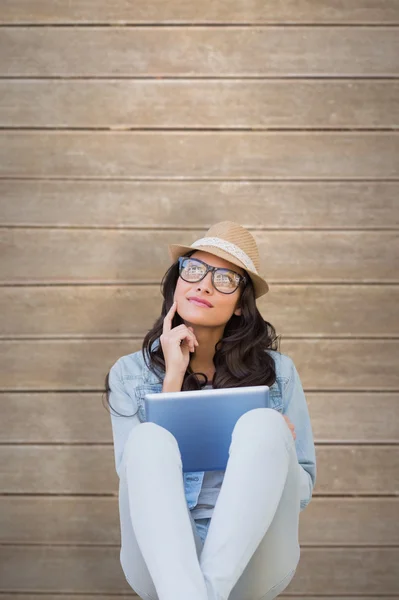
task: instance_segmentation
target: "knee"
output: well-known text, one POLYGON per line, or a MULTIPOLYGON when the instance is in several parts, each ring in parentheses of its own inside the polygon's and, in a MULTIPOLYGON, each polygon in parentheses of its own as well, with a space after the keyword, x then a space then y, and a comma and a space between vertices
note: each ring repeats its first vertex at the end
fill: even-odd
POLYGON ((167 429, 155 423, 149 422, 143 422, 132 430, 129 435, 126 442, 125 451, 126 455, 138 455, 139 453, 151 456, 159 447, 162 451, 169 447, 178 448, 177 440, 175 438, 167 429))
POLYGON ((235 425, 233 432, 233 440, 243 436, 247 438, 264 440, 266 443, 272 441, 273 445, 277 439, 283 439, 290 431, 282 414, 275 409, 267 408, 258 408, 246 412, 239 418, 235 425))

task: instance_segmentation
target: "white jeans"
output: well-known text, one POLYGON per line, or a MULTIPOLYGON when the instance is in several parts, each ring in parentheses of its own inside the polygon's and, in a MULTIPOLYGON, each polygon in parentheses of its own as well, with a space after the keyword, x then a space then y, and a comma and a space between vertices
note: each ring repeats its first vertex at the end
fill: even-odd
POLYGON ((120 560, 126 579, 134 591, 143 599, 164 600, 272 600, 286 588, 294 576, 300 558, 300 548, 298 538, 300 503, 299 468, 293 436, 284 418, 278 411, 268 408, 259 408, 247 412, 237 422, 233 432, 228 461, 222 485, 204 544, 199 535, 185 498, 181 457, 176 439, 168 430, 153 423, 143 423, 132 430, 126 443, 120 479, 119 500, 121 531, 120 560))

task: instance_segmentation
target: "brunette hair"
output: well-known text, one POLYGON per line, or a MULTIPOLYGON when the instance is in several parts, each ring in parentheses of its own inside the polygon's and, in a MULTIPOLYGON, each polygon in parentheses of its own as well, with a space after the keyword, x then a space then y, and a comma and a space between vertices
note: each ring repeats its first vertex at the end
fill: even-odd
MULTIPOLYGON (((212 382, 213 388, 222 388, 267 385, 271 386, 276 380, 275 362, 268 349, 278 351, 279 339, 272 324, 263 319, 257 307, 253 284, 247 272, 245 272, 247 280, 246 285, 241 284, 241 294, 240 299, 241 315, 232 315, 225 326, 223 337, 216 344, 213 360, 215 367, 215 374, 212 382)), ((164 299, 161 310, 161 314, 144 338, 141 349, 144 361, 148 368, 159 378, 159 373, 165 373, 165 362, 161 344, 153 346, 163 332, 163 320, 173 303, 175 289, 179 275, 179 264, 177 259, 169 268, 164 275, 161 282, 161 292, 164 299)), ((209 382, 205 373, 194 372, 189 363, 182 384, 182 391, 201 389, 209 382)), ((172 321, 172 328, 185 323, 176 311, 172 321)), ((109 407, 109 392, 108 373, 105 380, 105 391, 109 407)), ((195 250, 184 255, 191 256, 195 250)))

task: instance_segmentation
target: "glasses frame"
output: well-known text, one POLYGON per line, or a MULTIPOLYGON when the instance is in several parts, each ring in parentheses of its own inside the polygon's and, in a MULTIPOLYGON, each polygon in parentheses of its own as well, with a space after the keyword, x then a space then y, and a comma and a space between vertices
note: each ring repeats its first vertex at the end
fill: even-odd
POLYGON ((188 256, 183 256, 178 258, 179 268, 179 276, 185 281, 189 283, 197 283, 205 278, 208 272, 212 272, 212 283, 215 289, 219 292, 223 294, 231 294, 237 291, 237 290, 243 282, 246 286, 247 281, 247 277, 242 275, 238 273, 232 269, 227 268, 215 267, 209 265, 203 261, 197 258, 188 256), (216 287, 214 281, 214 275, 217 270, 226 271, 232 272, 239 277, 239 281, 236 288, 230 292, 223 292, 216 287), (181 274, 183 267, 183 262, 187 260, 194 260, 201 263, 206 267, 206 271, 203 276, 199 279, 195 281, 188 281, 184 279, 181 274))

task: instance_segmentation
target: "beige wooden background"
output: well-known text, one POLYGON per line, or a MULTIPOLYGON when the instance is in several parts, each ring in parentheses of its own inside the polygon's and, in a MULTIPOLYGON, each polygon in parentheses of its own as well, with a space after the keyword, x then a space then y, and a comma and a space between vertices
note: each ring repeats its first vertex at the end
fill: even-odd
POLYGON ((293 358, 304 384, 317 446, 318 478, 312 502, 300 516, 301 562, 283 597, 359 599, 399 598, 399 317, 398 232, 399 4, 397 0, 330 2, 319 0, 146 1, 100 0, 2 0, 0 15, 0 87, 1 333, 0 600, 79 600, 123 598, 132 594, 119 565, 120 538, 110 419, 100 400, 104 374, 119 356, 135 351, 160 310, 159 280, 168 266, 167 242, 190 243, 216 221, 232 219, 251 229, 260 246, 264 273, 272 288, 259 302, 260 310, 282 335, 281 350, 293 358))

